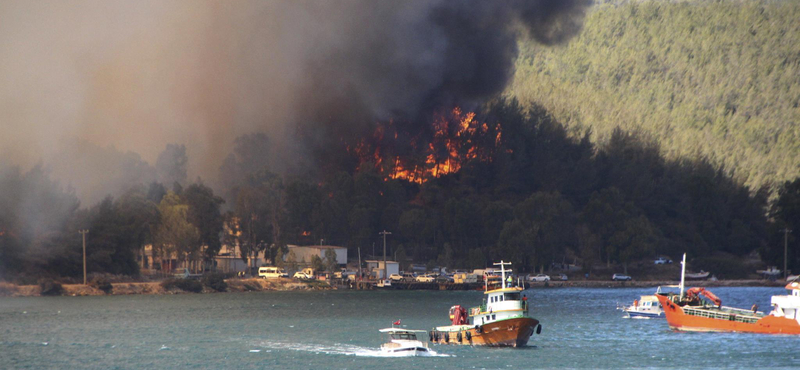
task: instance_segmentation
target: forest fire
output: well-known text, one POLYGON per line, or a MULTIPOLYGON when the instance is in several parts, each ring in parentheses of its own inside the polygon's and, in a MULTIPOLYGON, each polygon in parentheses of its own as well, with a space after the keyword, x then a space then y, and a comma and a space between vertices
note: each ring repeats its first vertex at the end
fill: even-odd
POLYGON ((473 160, 491 163, 496 148, 501 144, 502 130, 500 123, 491 125, 477 120, 474 112, 464 112, 457 107, 450 112, 435 115, 432 125, 433 131, 431 138, 425 141, 420 133, 414 134, 409 141, 409 153, 397 154, 392 151, 398 147, 398 129, 393 121, 377 126, 370 141, 363 140, 351 151, 359 158, 359 169, 369 162, 384 175, 386 179, 399 179, 421 184, 430 179, 458 172, 466 162, 473 160), (391 142, 386 140, 387 132, 393 133, 391 142))

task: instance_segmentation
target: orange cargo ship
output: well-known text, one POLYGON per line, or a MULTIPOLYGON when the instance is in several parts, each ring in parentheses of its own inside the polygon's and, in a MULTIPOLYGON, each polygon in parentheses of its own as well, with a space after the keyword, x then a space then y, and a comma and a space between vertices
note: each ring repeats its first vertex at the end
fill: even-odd
POLYGON ((481 306, 471 308, 468 317, 466 309, 458 305, 451 307, 450 314, 452 325, 436 327, 429 334, 429 341, 440 344, 454 344, 484 346, 497 346, 519 347, 525 346, 534 332, 541 333, 541 326, 537 320, 528 316, 528 309, 527 298, 522 296, 523 288, 507 286, 505 274, 512 270, 505 270, 504 265, 511 265, 502 261, 496 265, 501 265, 501 280, 495 290, 488 286, 488 279, 485 293, 486 298, 481 306), (472 323, 468 322, 471 317, 472 323))
POLYGON ((676 330, 685 331, 708 332, 737 332, 783 334, 800 334, 800 287, 800 283, 794 282, 787 285, 790 294, 773 296, 771 300, 772 310, 768 315, 758 311, 756 306, 751 310, 742 309, 722 306, 722 301, 711 292, 702 288, 692 288, 683 293, 683 280, 681 286, 681 294, 667 293, 660 293, 656 295, 663 308, 669 327, 676 330))

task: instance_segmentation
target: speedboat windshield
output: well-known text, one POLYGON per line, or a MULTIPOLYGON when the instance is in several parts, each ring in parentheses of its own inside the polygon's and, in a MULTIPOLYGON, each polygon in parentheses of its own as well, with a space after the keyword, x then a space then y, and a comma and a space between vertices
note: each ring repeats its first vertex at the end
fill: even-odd
POLYGON ((400 332, 396 333, 392 333, 390 336, 392 340, 417 340, 416 334, 412 333, 409 333, 400 332))

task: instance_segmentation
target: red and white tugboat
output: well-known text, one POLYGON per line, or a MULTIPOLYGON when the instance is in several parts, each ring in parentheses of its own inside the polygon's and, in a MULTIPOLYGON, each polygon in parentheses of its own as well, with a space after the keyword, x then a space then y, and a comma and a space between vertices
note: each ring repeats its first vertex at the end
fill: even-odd
POLYGON ((485 298, 481 306, 471 308, 467 317, 467 310, 459 305, 451 307, 450 314, 452 325, 436 327, 429 333, 430 341, 440 344, 453 344, 500 347, 518 347, 525 346, 534 332, 541 333, 541 326, 538 320, 528 316, 529 307, 526 297, 522 297, 523 288, 506 283, 506 273, 511 271, 503 267, 512 263, 502 261, 493 265, 500 265, 501 279, 499 286, 491 287, 486 283, 485 298))

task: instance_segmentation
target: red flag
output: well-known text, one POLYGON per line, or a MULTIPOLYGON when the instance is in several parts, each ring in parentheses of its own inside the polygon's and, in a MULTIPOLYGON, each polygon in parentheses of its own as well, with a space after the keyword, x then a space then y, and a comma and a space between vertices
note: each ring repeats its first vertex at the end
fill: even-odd
POLYGON ((399 325, 401 324, 401 320, 399 319, 392 324, 394 325, 399 325))

